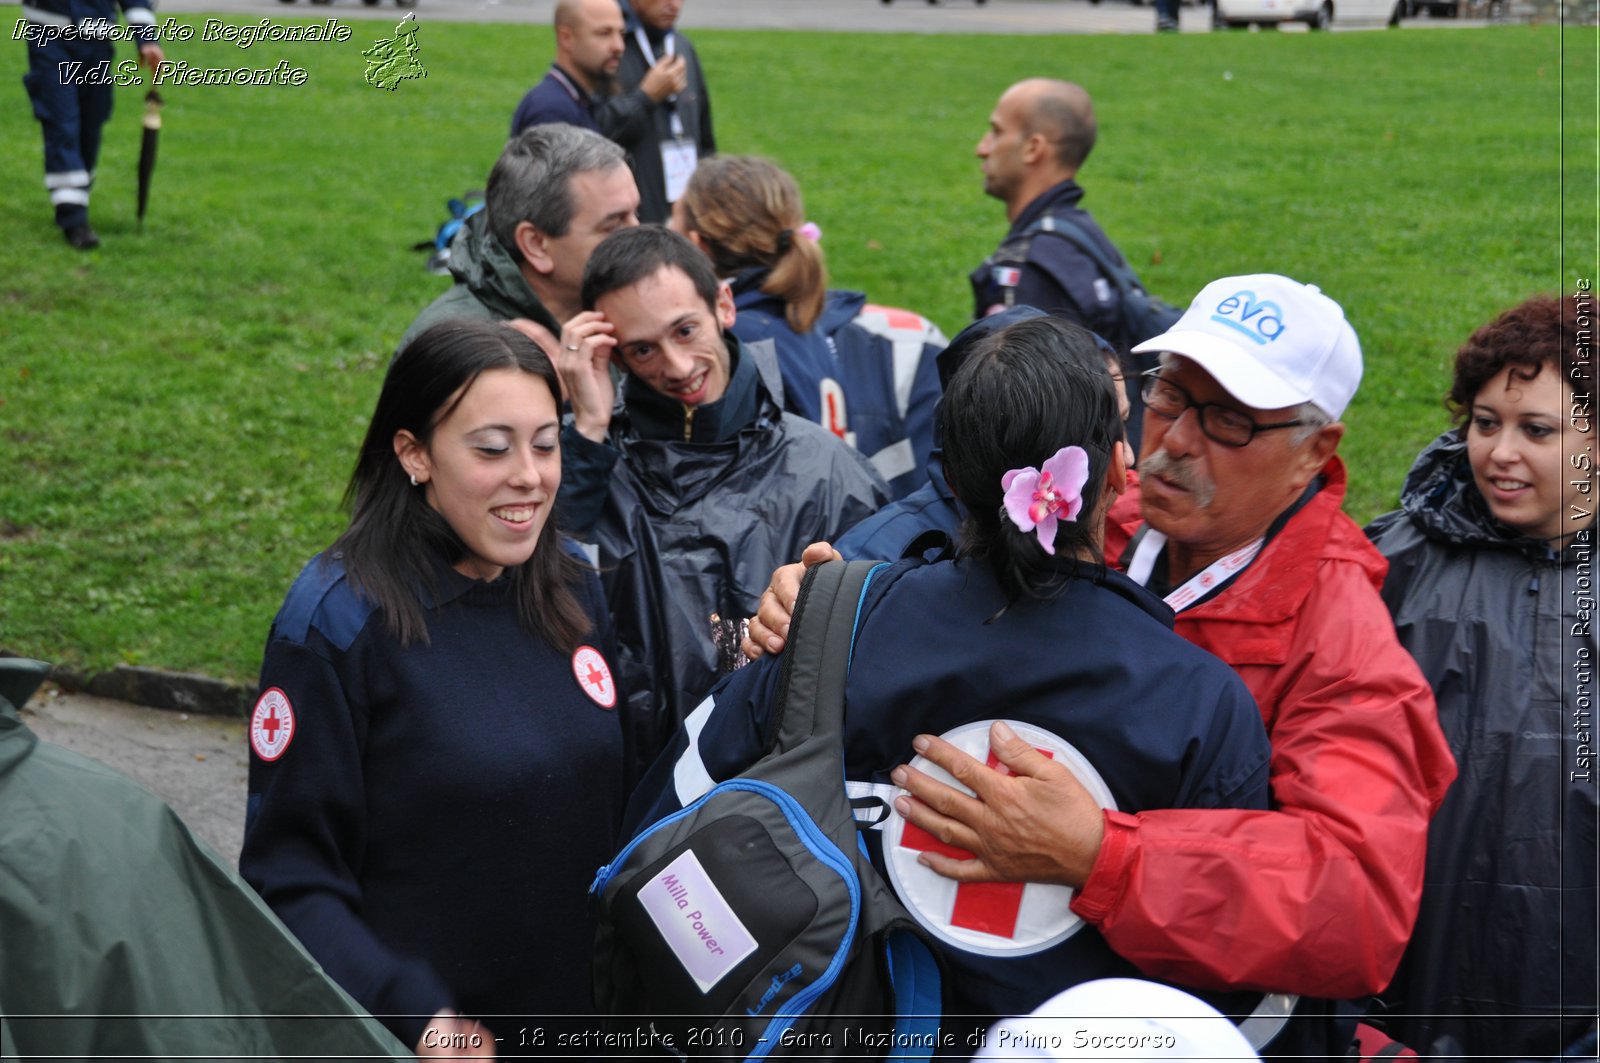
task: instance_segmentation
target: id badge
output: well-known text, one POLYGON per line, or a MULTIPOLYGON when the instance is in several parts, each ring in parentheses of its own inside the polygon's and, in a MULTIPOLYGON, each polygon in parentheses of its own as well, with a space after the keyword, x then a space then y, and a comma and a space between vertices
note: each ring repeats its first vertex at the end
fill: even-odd
POLYGON ((681 198, 697 165, 697 150, 693 141, 685 138, 676 138, 661 143, 666 197, 669 202, 674 202, 681 198))

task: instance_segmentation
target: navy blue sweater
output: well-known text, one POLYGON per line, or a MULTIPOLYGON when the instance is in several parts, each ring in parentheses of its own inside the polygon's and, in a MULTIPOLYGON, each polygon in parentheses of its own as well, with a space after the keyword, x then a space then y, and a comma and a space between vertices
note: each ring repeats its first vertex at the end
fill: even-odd
MULTIPOLYGON (((982 1017, 1026 1013, 1063 988, 1097 977, 1139 976, 1132 964, 1113 953, 1095 930, 1069 914, 1065 888, 1032 886, 1015 901, 1018 929, 961 923, 954 911, 966 902, 952 882, 944 892, 931 872, 905 871, 928 842, 905 834, 892 848, 889 771, 912 758, 911 740, 919 733, 946 734, 1001 717, 1066 740, 1098 772, 1117 808, 1129 813, 1154 808, 1266 807, 1269 751, 1259 712, 1242 682, 1220 661, 1173 634, 1171 610, 1121 574, 1107 573, 1102 582, 1074 578, 1056 600, 1007 602, 988 568, 968 561, 921 562, 912 560, 876 571, 861 607, 846 694, 844 744, 847 784, 856 803, 870 855, 935 942, 946 964, 944 1012, 982 1017), (1030 942, 1021 926, 1031 918, 1055 929, 1030 942), (1027 895, 1041 889, 1058 891, 1030 901, 1027 895)), ((653 822, 754 763, 763 752, 781 661, 768 659, 729 675, 698 708, 641 785, 629 810, 630 825, 653 822)), ((1004 908, 1006 903, 984 895, 974 906, 1004 908)), ((1239 1001, 1213 996, 1217 1005, 1237 1011, 1239 1001)))
MULTIPOLYGON (((428 1018, 445 1006, 478 1016, 592 1012, 590 965, 593 931, 585 894, 594 872, 613 852, 624 793, 623 738, 617 714, 581 688, 574 659, 527 633, 517 622, 509 577, 485 584, 441 567, 441 592, 425 605, 430 643, 401 646, 379 613, 352 589, 339 562, 317 558, 302 571, 273 625, 262 670, 262 701, 253 717, 249 807, 240 870, 337 983, 409 1045, 415 1045, 428 1018)), ((596 627, 586 640, 607 663, 615 660, 597 581, 591 574, 581 596, 596 627)), ((513 1024, 488 1020, 493 1033, 515 1037, 513 1024)))

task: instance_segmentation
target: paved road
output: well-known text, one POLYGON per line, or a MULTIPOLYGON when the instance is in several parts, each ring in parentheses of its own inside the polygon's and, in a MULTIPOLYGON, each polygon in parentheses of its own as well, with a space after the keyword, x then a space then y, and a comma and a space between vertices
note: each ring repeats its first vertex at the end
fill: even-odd
MULTIPOLYGON (((1126 0, 1112 0, 1095 6, 1086 0, 993 0, 982 6, 971 0, 943 0, 936 6, 921 0, 899 0, 887 5, 875 0, 687 0, 680 23, 685 28, 849 30, 866 32, 1040 34, 1152 31, 1154 17, 1151 9, 1134 7, 1126 0)), ((254 16, 324 16, 393 19, 400 9, 386 1, 373 7, 353 0, 338 0, 330 6, 314 5, 307 0, 292 4, 273 0, 161 0, 161 13, 213 12, 219 10, 254 16)), ((418 0, 418 20, 473 21, 550 24, 555 0, 418 0)))
MULTIPOLYGON (((680 24, 685 28, 835 30, 894 33, 1075 34, 1153 32, 1154 8, 1117 0, 1095 4, 1085 0, 992 0, 980 6, 973 0, 942 0, 935 6, 920 0, 896 0, 888 5, 875 0, 688 0, 680 24)), ((325 7, 306 0, 160 0, 161 14, 218 13, 254 17, 326 17, 393 20, 402 10, 388 2, 373 6, 351 0, 339 0, 325 7)), ((418 0, 418 20, 549 24, 556 0, 418 0)), ((1184 32, 1209 32, 1209 12, 1199 7, 1185 7, 1181 21, 1184 32)), ((1485 24, 1474 20, 1437 20, 1430 25, 1462 28, 1485 24)), ((1418 18, 1406 24, 1429 25, 1428 19, 1418 18)))
POLYGON ((214 717, 151 709, 87 695, 68 695, 49 685, 37 693, 22 709, 22 720, 41 737, 105 763, 127 775, 167 801, 191 829, 231 863, 236 863, 242 837, 248 766, 248 750, 243 719, 214 717))

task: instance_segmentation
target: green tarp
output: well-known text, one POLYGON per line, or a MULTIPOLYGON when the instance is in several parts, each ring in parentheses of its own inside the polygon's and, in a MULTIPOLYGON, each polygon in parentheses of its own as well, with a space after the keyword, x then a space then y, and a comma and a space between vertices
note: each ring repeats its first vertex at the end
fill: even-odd
POLYGON ((0 662, 0 1058, 289 1059, 396 1059, 411 1054, 332 982, 259 899, 162 801, 123 776, 89 759, 40 740, 19 720, 13 701, 24 701, 39 681, 20 660, 0 662))

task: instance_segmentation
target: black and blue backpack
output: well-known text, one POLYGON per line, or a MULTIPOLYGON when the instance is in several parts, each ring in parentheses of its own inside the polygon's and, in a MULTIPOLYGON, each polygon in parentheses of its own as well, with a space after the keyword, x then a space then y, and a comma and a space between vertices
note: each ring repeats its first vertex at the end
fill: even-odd
POLYGON ((831 562, 808 569, 795 608, 771 721, 766 754, 743 774, 715 786, 692 804, 644 828, 598 876, 591 890, 600 910, 595 961, 596 1002, 624 1029, 648 1027, 672 1055, 739 1057, 849 1055, 861 1058, 929 1059, 939 1042, 940 968, 920 929, 867 858, 845 790, 842 734, 845 689, 860 606, 874 562, 831 562))
POLYGON ((468 191, 458 198, 452 197, 445 203, 450 216, 441 223, 432 239, 416 243, 412 249, 431 251, 425 267, 432 274, 450 276, 449 263, 451 242, 466 220, 484 208, 484 193, 480 191, 468 191))

